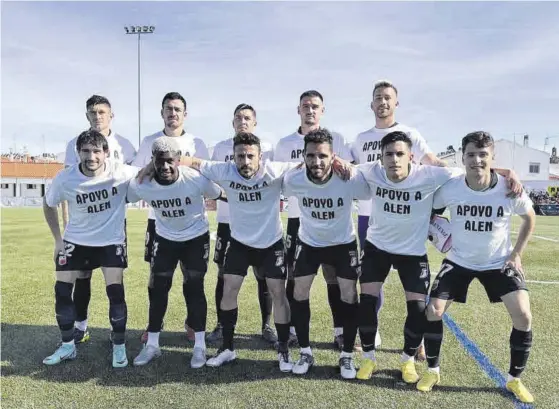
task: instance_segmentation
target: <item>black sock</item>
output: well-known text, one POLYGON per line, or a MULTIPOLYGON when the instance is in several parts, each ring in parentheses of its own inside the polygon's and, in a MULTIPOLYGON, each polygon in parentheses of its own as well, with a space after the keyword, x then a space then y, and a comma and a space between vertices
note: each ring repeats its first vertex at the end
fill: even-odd
POLYGON ((207 302, 204 290, 204 280, 203 275, 201 277, 188 279, 187 283, 183 284, 183 295, 184 293, 188 314, 188 325, 196 332, 206 331, 207 306, 207 302))
POLYGON ((342 301, 340 301, 343 323, 344 338, 344 342, 343 351, 346 352, 351 353, 353 352, 358 326, 358 315, 359 305, 356 303, 349 304, 342 301))
POLYGON ((62 342, 70 342, 73 338, 73 333, 75 318, 76 317, 75 308, 72 298, 72 294, 73 284, 60 281, 56 281, 54 289, 55 289, 55 309, 57 322, 61 333, 62 342))
POLYGON ((328 300, 332 314, 333 320, 333 324, 334 328, 339 328, 343 327, 343 321, 344 323, 343 315, 341 311, 343 307, 342 308, 341 294, 339 284, 327 284, 327 290, 328 300))
POLYGON ((127 307, 125 297, 124 288, 122 284, 111 284, 106 287, 106 292, 109 299, 109 319, 111 323, 113 332, 112 340, 115 345, 124 344, 125 340, 125 333, 127 321, 127 307))
POLYGON ((379 298, 368 294, 361 293, 359 307, 359 331, 362 347, 364 352, 375 350, 375 338, 378 326, 378 320, 376 312, 376 305, 379 298))
POLYGON ((404 347, 403 352, 409 356, 414 357, 420 345, 423 338, 423 334, 425 323, 425 312, 426 304, 424 300, 414 300, 412 301, 407 301, 407 316, 404 327, 404 347))
POLYGON ((425 348, 427 363, 429 368, 435 368, 439 366, 440 357, 440 353, 443 337, 443 324, 442 320, 432 321, 428 321, 426 320, 424 328, 424 336, 425 348))
POLYGON ((238 308, 230 310, 220 310, 220 321, 223 327, 222 334, 223 332, 223 338, 222 349, 228 349, 232 351, 234 350, 233 340, 235 327, 237 321, 238 313, 238 308))
POLYGON ((511 360, 510 365, 509 374, 514 377, 519 377, 524 370, 527 363, 532 343, 532 331, 523 331, 513 328, 510 337, 511 360))
MULTIPOLYGON (((288 279, 286 285, 286 296, 290 306, 290 307, 293 312, 294 292, 294 279, 288 279)), ((293 317, 291 323, 290 321, 290 326, 295 326, 293 317)))
POLYGON ((172 278, 163 276, 155 276, 153 282, 153 287, 150 292, 151 293, 149 311, 149 317, 148 332, 160 332, 168 304, 168 294, 172 285, 172 278))
POLYGON ((310 346, 309 335, 310 327, 309 329, 311 314, 310 307, 310 303, 308 299, 300 301, 293 300, 293 309, 292 315, 293 319, 292 322, 295 326, 298 341, 300 348, 305 348, 310 346))
POLYGON ((223 296, 224 286, 224 280, 223 275, 219 274, 218 274, 216 286, 215 291, 215 301, 216 305, 217 323, 221 323, 220 319, 220 307, 223 296))
POLYGON ((289 324, 281 324, 275 323, 276 330, 277 332, 279 345, 279 349, 282 351, 287 349, 287 345, 289 338, 289 324))
POLYGON ((269 325, 270 318, 272 311, 272 306, 273 304, 271 294, 269 293, 267 284, 265 279, 261 279, 257 278, 258 292, 258 296, 261 314, 262 322, 262 329, 267 325, 269 325))
POLYGON ((88 306, 90 302, 91 296, 91 277, 83 279, 76 279, 75 286, 74 284, 73 298, 76 314, 76 321, 83 321, 87 319, 88 306))

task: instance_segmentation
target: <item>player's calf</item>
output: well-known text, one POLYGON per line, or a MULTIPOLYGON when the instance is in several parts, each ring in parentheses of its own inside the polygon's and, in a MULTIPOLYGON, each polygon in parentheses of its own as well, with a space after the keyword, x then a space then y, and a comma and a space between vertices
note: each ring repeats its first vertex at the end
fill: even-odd
POLYGON ((73 284, 61 281, 57 281, 55 285, 55 307, 57 322, 61 333, 62 343, 53 354, 44 359, 43 363, 47 365, 55 365, 65 360, 71 360, 75 359, 77 354, 73 337, 73 332, 75 316, 75 308, 72 299, 72 294, 73 284))

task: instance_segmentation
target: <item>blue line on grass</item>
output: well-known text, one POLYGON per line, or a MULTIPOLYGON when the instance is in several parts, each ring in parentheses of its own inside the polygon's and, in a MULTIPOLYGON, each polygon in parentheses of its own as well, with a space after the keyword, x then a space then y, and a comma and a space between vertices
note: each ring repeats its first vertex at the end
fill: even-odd
MULTIPOLYGON (((497 384, 497 386, 506 390, 506 379, 496 367, 491 363, 489 359, 480 349, 465 333, 452 318, 447 312, 443 316, 443 321, 468 353, 491 379, 497 384)), ((514 402, 515 409, 532 409, 533 405, 523 403, 517 400, 514 395, 507 391, 510 397, 514 402)))

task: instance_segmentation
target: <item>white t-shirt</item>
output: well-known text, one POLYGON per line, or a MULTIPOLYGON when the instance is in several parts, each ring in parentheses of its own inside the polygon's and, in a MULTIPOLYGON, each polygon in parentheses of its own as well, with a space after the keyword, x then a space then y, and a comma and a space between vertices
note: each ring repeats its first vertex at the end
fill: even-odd
POLYGON ((222 189, 196 171, 187 167, 179 166, 179 178, 171 185, 161 185, 155 179, 138 184, 137 180, 133 179, 130 183, 127 196, 130 202, 145 201, 154 209, 156 222, 156 233, 166 239, 179 242, 190 240, 207 232, 209 227, 204 204, 204 196, 213 199, 219 197, 222 189))
POLYGON ((446 257, 451 261, 466 268, 479 271, 494 269, 500 269, 512 251, 513 247, 510 238, 511 217, 513 214, 524 215, 534 206, 524 191, 519 198, 507 198, 508 189, 506 179, 497 174, 498 180, 496 187, 483 192, 475 191, 468 187, 465 181, 465 175, 461 175, 450 180, 435 193, 434 204, 435 209, 448 207, 451 215, 452 248, 446 257))
MULTIPOLYGON (((181 150, 181 156, 197 157, 201 159, 209 159, 209 156, 207 148, 203 140, 185 132, 181 136, 176 137, 181 150)), ((163 131, 160 131, 156 133, 145 137, 142 141, 135 159, 132 163, 134 166, 143 167, 147 165, 152 160, 152 147, 153 143, 156 139, 165 135, 163 131)), ((148 219, 155 219, 155 215, 153 209, 150 208, 148 215, 148 219)))
MULTIPOLYGON (((213 151, 211 159, 213 161, 221 161, 225 162, 229 161, 233 161, 233 137, 217 143, 213 151)), ((218 223, 229 223, 229 206, 227 202, 217 201, 217 214, 216 218, 218 223)), ((261 141, 262 161, 273 160, 273 146, 270 142, 261 141)))
POLYGON ((110 161, 107 161, 104 173, 96 177, 85 176, 79 169, 79 164, 73 165, 60 171, 53 180, 45 196, 46 204, 51 207, 55 207, 63 201, 68 201, 69 220, 63 235, 64 240, 80 245, 98 247, 116 244, 123 244, 125 240, 125 215, 126 195, 130 180, 138 174, 138 168, 110 161))
MULTIPOLYGON (((413 155, 414 162, 419 163, 424 156, 431 152, 425 140, 417 130, 402 124, 398 123, 388 128, 378 128, 374 127, 359 134, 351 145, 351 152, 353 160, 357 164, 362 164, 379 160, 381 156, 380 142, 384 136, 391 132, 398 131, 405 132, 410 138, 412 142, 412 147, 411 151, 413 155)), ((371 209, 371 201, 358 201, 358 215, 365 216, 369 216, 371 209)))
POLYGON ((380 161, 359 165, 356 168, 361 172, 369 184, 372 195, 372 206, 366 239, 380 249, 393 254, 422 256, 427 253, 425 243, 427 239, 430 219, 433 202, 434 192, 454 175, 464 172, 459 168, 447 168, 412 164, 408 177, 399 183, 392 182, 387 178, 385 170, 380 161))
MULTIPOLYGON (((282 138, 279 141, 274 152, 274 160, 280 162, 295 162, 299 163, 304 161, 303 153, 304 147, 304 136, 297 131, 292 134, 282 138)), ((333 151, 344 160, 352 161, 352 158, 344 137, 340 134, 336 132, 331 132, 333 139, 333 151)), ((296 198, 292 197, 289 197, 288 218, 296 218, 300 217, 300 210, 296 198)))
POLYGON ((361 172, 357 172, 349 181, 343 181, 334 173, 329 181, 322 185, 316 184, 309 180, 306 168, 293 169, 285 175, 283 185, 284 194, 297 199, 301 213, 300 220, 300 227, 298 233, 299 239, 306 244, 315 247, 324 247, 349 243, 355 240, 355 230, 352 216, 353 198, 367 199, 371 197, 371 191, 361 172))
MULTIPOLYGON (((109 149, 109 157, 116 162, 131 164, 136 155, 136 150, 132 143, 128 139, 117 134, 111 130, 108 136, 106 137, 109 149)), ((64 163, 65 166, 71 166, 80 162, 76 144, 78 137, 75 137, 67 144, 64 163)))
POLYGON ((293 164, 267 161, 261 164, 259 171, 250 179, 246 179, 239 174, 234 163, 230 162, 217 162, 203 161, 200 168, 200 173, 220 185, 226 193, 229 205, 231 237, 248 246, 261 249, 269 247, 282 238, 282 226, 279 213, 281 188, 284 174, 297 164, 293 164))

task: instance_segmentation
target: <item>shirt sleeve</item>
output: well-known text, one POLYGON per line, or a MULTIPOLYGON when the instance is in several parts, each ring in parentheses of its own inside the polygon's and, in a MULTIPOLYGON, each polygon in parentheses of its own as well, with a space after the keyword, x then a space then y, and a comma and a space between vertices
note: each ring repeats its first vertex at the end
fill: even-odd
POLYGON ((79 158, 77 152, 76 143, 76 139, 74 138, 67 144, 64 163, 65 167, 71 166, 77 163, 79 163, 79 158))
POLYGON ((200 167, 200 173, 208 179, 212 181, 218 182, 226 178, 228 174, 231 167, 231 163, 225 162, 219 162, 204 160, 202 160, 200 167))
POLYGON ((356 174, 352 177, 350 181, 353 187, 353 198, 361 200, 366 200, 371 199, 372 195, 371 190, 369 185, 365 179, 362 172, 356 170, 356 174))
POLYGON ((132 179, 136 177, 141 168, 140 167, 124 164, 122 164, 122 170, 124 174, 126 179, 132 179))
POLYGON ((195 148, 194 156, 201 159, 208 160, 210 159, 209 153, 206 145, 201 138, 194 138, 194 142, 195 148))
POLYGON ((127 198, 128 202, 133 203, 137 202, 142 199, 141 198, 138 193, 138 191, 139 187, 136 179, 132 179, 128 186, 127 193, 127 198))
POLYGON ((434 195, 433 208, 434 209, 442 209, 448 206, 445 193, 447 189, 443 186, 437 190, 436 191, 434 195))
POLYGON ((284 152, 282 149, 282 145, 283 145, 282 141, 279 141, 274 151, 274 155, 273 160, 275 161, 282 162, 286 162, 284 152))
POLYGON ((348 161, 352 161, 354 159, 353 158, 348 145, 345 139, 342 135, 337 133, 337 146, 334 147, 335 151, 334 151, 337 155, 343 159, 348 161))
POLYGON ((447 182, 454 177, 460 176, 464 173, 464 169, 456 167, 452 168, 446 167, 439 167, 427 165, 423 165, 428 167, 432 175, 432 179, 437 187, 439 187, 443 185, 447 182))
POLYGON ((526 193, 527 192, 523 191, 520 197, 512 199, 513 209, 514 213, 518 215, 524 215, 528 213, 530 209, 533 209, 533 203, 526 193))
POLYGON ((428 146, 425 140, 421 134, 416 130, 414 129, 410 131, 410 138, 412 141, 412 153, 419 164, 425 155, 432 152, 428 146))
POLYGON ((211 199, 216 199, 220 197, 222 192, 220 186, 210 180, 204 176, 200 175, 202 186, 202 190, 204 197, 211 199))
POLYGON ((128 139, 124 138, 125 142, 124 150, 125 148, 124 157, 124 163, 128 164, 132 164, 135 159, 137 153, 135 148, 134 146, 128 139))
POLYGON ((352 143, 351 142, 350 151, 352 159, 355 164, 359 164, 359 149, 357 145, 358 144, 357 139, 352 143))
POLYGON ((295 168, 300 165, 301 162, 287 162, 269 161, 268 164, 272 169, 275 174, 275 177, 278 178, 284 176, 286 172, 290 171, 290 170, 295 168))
POLYGON ((63 177, 64 173, 59 172, 55 177, 46 192, 45 197, 46 204, 50 207, 55 207, 59 204, 64 200, 63 195, 63 177))
POLYGON ((142 141, 142 142, 134 159, 131 164, 140 167, 144 167, 151 159, 151 147, 146 137, 142 141))

